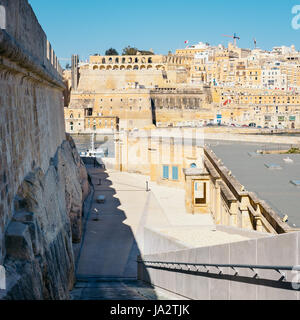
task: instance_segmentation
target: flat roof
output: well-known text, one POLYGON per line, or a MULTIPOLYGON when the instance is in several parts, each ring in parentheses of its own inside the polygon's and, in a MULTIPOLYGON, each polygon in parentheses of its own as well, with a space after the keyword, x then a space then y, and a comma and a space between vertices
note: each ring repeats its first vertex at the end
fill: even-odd
MULTIPOLYGON (((238 180, 242 184, 246 187, 247 191, 255 192, 259 198, 266 201, 282 218, 287 214, 289 217, 288 224, 292 227, 300 228, 300 188, 297 188, 295 183, 290 183, 293 181, 300 184, 300 154, 288 155, 295 163, 286 163, 284 160, 287 156, 283 154, 273 154, 252 156, 258 149, 262 150, 265 149, 266 143, 258 143, 212 140, 205 140, 205 143, 209 145, 219 158, 221 158, 225 166, 232 171, 232 173, 238 180), (274 170, 267 168, 266 164, 280 166, 282 170, 274 170)), ((283 150, 291 148, 291 145, 277 144, 267 144, 267 148, 276 150, 279 148, 283 150)))

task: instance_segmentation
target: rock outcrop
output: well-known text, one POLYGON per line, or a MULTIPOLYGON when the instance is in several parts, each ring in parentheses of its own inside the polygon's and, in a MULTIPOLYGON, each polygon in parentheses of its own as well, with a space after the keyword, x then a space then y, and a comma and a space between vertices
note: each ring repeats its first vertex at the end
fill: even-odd
POLYGON ((7 284, 7 291, 0 291, 0 299, 26 300, 31 299, 69 299, 69 291, 73 286, 75 278, 74 268, 74 259, 72 245, 72 239, 77 243, 81 238, 82 204, 89 191, 89 186, 87 172, 79 156, 72 138, 68 137, 59 148, 55 156, 50 162, 47 172, 43 172, 40 168, 36 168, 27 175, 19 189, 15 201, 15 212, 5 234, 6 257, 4 261, 4 266, 6 270, 7 284))
MULTIPOLYGON (((0 0, 0 147, 0 272, 5 266, 7 283, 6 290, 0 290, 0 299, 67 299, 74 282, 74 260, 72 242, 80 242, 82 229, 82 212, 83 202, 89 190, 87 173, 71 138, 65 134, 63 93, 65 86, 62 80, 62 70, 53 49, 27 0, 0 0)), ((0 282, 2 288, 3 279, 1 277, 0 282)))

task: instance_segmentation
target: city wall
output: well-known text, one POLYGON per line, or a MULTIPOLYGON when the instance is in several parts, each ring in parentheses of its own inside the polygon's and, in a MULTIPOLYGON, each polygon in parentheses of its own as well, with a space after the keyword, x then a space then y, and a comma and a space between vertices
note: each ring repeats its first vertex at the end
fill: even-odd
POLYGON ((0 0, 0 6, 4 7, 6 22, 0 29, 0 163, 0 265, 4 265, 6 272, 6 290, 0 291, 0 299, 67 299, 74 282, 74 260, 71 241, 80 242, 81 232, 82 203, 89 191, 87 174, 71 138, 66 136, 65 132, 62 95, 64 88, 57 59, 27 0, 0 0))

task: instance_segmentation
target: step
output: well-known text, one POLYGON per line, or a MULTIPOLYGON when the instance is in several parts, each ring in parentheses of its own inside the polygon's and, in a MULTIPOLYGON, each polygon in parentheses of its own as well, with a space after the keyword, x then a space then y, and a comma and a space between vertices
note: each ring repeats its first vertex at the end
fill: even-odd
POLYGON ((182 297, 159 288, 155 288, 150 285, 138 280, 126 279, 100 278, 79 278, 73 290, 70 292, 71 300, 180 300, 185 299, 182 297))

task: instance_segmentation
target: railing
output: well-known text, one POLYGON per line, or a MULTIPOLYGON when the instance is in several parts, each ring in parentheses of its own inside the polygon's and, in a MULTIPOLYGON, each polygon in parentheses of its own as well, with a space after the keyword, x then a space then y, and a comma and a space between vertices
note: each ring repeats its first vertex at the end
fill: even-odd
POLYGON ((300 271, 300 266, 274 266, 254 265, 232 264, 214 264, 196 263, 192 263, 182 262, 184 263, 176 262, 154 261, 149 261, 137 260, 137 264, 144 264, 145 268, 154 267, 159 264, 158 268, 171 269, 169 266, 173 266, 173 270, 179 270, 177 271, 183 270, 182 266, 186 266, 190 272, 200 272, 198 268, 203 267, 208 271, 208 267, 212 267, 216 268, 219 272, 219 274, 223 274, 223 271, 219 268, 229 268, 235 271, 235 276, 239 275, 237 269, 248 269, 252 270, 254 274, 254 278, 259 278, 259 274, 258 274, 257 270, 273 270, 277 272, 282 276, 280 280, 286 280, 286 275, 283 271, 300 271), (195 267, 196 270, 192 270, 191 267, 195 267), (148 263, 152 266, 147 266, 148 263), (181 269, 177 269, 178 266, 181 269))

